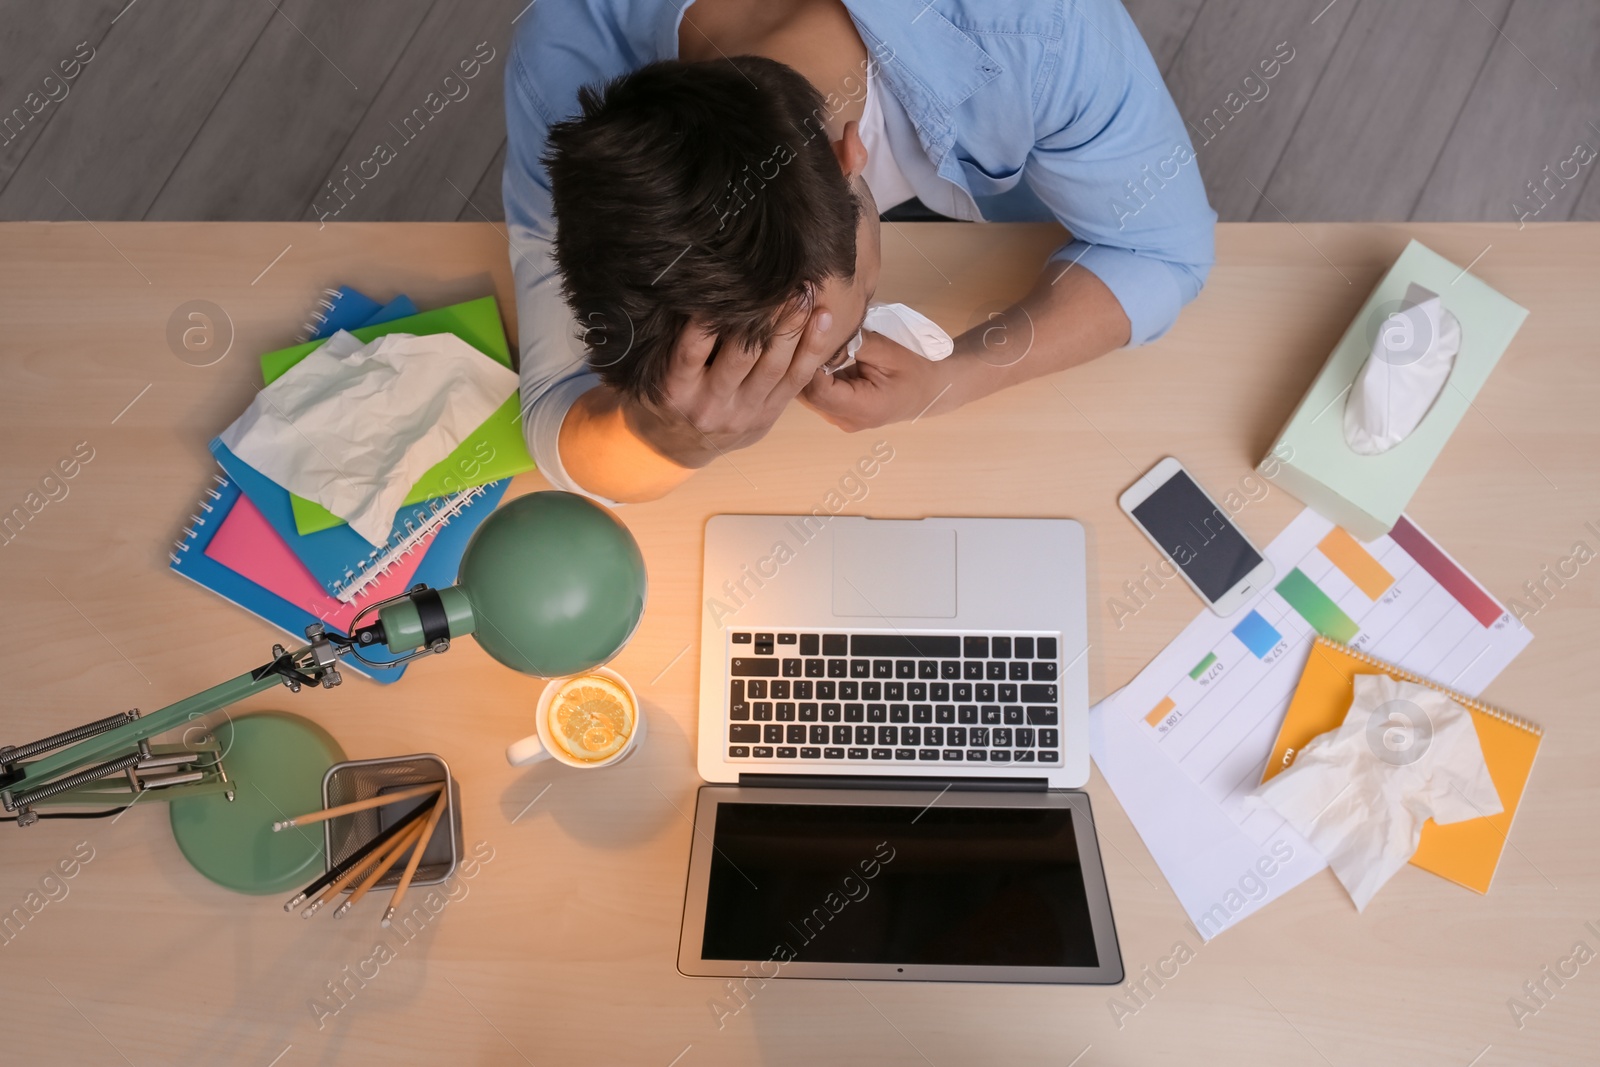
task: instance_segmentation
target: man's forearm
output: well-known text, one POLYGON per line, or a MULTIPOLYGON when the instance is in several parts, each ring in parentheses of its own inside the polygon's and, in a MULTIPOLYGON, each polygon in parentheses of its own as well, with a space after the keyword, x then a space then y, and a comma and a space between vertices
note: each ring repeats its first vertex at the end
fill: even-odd
POLYGON ((629 426, 620 397, 609 387, 598 386, 581 395, 568 410, 559 434, 559 447, 562 463, 571 479, 588 491, 618 502, 637 503, 660 498, 694 474, 694 468, 680 465, 661 455, 629 426))
POLYGON ((947 362, 951 381, 948 395, 934 408, 948 410, 1010 386, 1086 362, 1128 344, 1131 324, 1114 294, 1094 273, 1078 267, 1065 270, 1055 262, 1048 264, 1034 288, 1009 311, 960 335, 947 362))

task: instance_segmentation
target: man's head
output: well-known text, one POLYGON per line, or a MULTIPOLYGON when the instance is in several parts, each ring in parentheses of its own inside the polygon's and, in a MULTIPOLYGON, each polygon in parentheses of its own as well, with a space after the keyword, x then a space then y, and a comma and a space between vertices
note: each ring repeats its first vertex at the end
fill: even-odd
POLYGON ((866 153, 853 129, 832 145, 824 128, 825 99, 800 73, 771 59, 744 56, 704 63, 659 62, 620 77, 601 90, 580 91, 581 116, 552 127, 546 157, 558 230, 554 246, 566 297, 583 330, 591 364, 611 387, 631 397, 659 401, 674 342, 691 321, 716 334, 719 346, 767 344, 784 314, 797 308, 827 307, 834 323, 821 340, 831 353, 853 336, 876 281, 879 251, 876 212, 860 174, 866 153))

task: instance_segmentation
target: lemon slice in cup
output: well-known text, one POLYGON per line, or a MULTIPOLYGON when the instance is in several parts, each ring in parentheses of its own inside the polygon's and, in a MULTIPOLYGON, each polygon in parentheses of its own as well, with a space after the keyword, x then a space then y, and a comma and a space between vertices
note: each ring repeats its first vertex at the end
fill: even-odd
POLYGON ((565 753, 573 759, 588 762, 600 761, 612 756, 628 742, 635 725, 635 710, 627 692, 610 679, 596 675, 584 675, 567 680, 551 699, 549 710, 549 726, 552 737, 565 753))

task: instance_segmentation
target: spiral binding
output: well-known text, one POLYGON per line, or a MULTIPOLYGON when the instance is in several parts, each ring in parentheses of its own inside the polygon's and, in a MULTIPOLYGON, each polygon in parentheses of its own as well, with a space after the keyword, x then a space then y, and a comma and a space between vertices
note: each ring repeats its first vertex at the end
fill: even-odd
POLYGON ((1541 737, 1543 733, 1542 727, 1530 721, 1467 696, 1339 642, 1319 636, 1316 642, 1348 655, 1387 674, 1405 681, 1423 685, 1441 693, 1463 706, 1541 737))
POLYGON ((405 521, 404 532, 381 549, 376 547, 359 569, 346 567, 343 577, 334 581, 331 590, 337 599, 348 603, 354 602, 364 591, 417 549, 422 538, 446 525, 472 502, 486 492, 484 486, 477 486, 447 498, 435 498, 427 502, 430 514, 420 523, 409 518, 405 521))
MULTIPOLYGON (((208 520, 198 512, 189 517, 189 525, 182 527, 182 536, 174 544, 174 551, 168 553, 173 564, 181 564, 179 553, 188 551, 190 542, 197 534, 197 527, 204 526, 208 520)), ((208 498, 213 501, 221 498, 220 488, 224 488, 229 484, 226 476, 214 475, 214 479, 218 484, 218 490, 209 487, 204 490, 208 498)), ((207 515, 214 510, 211 504, 202 499, 197 505, 207 515)))
POLYGON ((313 311, 308 319, 302 326, 301 332, 297 337, 297 343, 303 343, 314 338, 325 323, 332 312, 340 295, 338 289, 326 289, 322 292, 326 295, 317 301, 317 307, 322 310, 313 311))

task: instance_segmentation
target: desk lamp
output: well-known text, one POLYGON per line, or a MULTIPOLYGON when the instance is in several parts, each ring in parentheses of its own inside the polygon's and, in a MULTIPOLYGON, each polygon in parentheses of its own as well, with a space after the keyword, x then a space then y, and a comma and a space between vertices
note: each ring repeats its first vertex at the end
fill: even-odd
MULTIPOLYGON (((238 789, 221 762, 226 748, 205 729, 190 729, 179 744, 151 745, 149 739, 281 684, 298 693, 302 687, 340 685, 339 658, 349 655, 380 669, 448 650, 453 641, 470 633, 495 660, 521 672, 546 677, 578 673, 610 660, 632 635, 644 609, 646 578, 642 554, 628 530, 610 511, 574 494, 550 491, 524 495, 495 511, 475 533, 464 553, 455 586, 437 590, 421 585, 363 610, 353 621, 349 637, 329 632, 319 623, 307 628, 307 644, 292 650, 274 644, 271 662, 149 714, 131 710, 21 746, 0 747, 0 802, 22 827, 40 819, 36 807, 138 800, 144 792, 168 801, 219 794, 240 804, 206 805, 206 821, 244 835, 274 817, 255 810, 254 796, 270 791, 238 789), (360 649, 382 646, 402 658, 386 663, 367 661, 360 649)), ((49 813, 43 817, 92 817, 121 809, 102 813, 49 813)))

